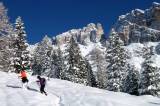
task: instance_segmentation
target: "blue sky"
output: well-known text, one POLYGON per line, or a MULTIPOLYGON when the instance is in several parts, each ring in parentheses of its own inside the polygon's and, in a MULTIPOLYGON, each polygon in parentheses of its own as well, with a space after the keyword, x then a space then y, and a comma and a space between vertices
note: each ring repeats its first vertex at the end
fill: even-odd
POLYGON ((52 37, 56 35, 71 29, 76 28, 81 28, 89 23, 100 23, 103 25, 106 35, 107 35, 109 31, 112 26, 116 21, 119 15, 122 15, 127 13, 136 8, 143 9, 149 8, 152 4, 155 1, 160 3, 160 0, 1 0, 8 9, 8 14, 12 23, 14 23, 15 20, 17 16, 21 16, 25 24, 26 30, 28 36, 27 38, 29 43, 33 44, 42 40, 42 39, 46 34, 52 37))

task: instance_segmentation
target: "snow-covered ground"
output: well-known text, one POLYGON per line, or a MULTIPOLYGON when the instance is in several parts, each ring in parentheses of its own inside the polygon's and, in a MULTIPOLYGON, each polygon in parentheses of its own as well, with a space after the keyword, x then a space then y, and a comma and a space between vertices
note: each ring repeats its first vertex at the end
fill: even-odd
POLYGON ((132 96, 128 94, 122 93, 117 93, 98 89, 84 86, 82 85, 76 84, 66 81, 56 79, 52 79, 49 81, 47 83, 46 91, 48 92, 48 96, 43 95, 39 93, 37 84, 34 82, 36 81, 35 77, 29 77, 30 82, 29 85, 30 89, 29 90, 23 89, 21 87, 21 83, 16 74, 11 73, 7 74, 7 73, 0 72, 0 106, 160 106, 160 99, 155 97, 149 96, 142 96, 136 97, 138 96, 132 96))

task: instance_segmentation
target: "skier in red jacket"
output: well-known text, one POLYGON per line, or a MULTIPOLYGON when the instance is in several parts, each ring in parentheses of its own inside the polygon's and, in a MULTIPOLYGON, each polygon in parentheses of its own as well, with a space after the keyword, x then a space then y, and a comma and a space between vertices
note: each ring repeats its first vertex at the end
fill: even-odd
POLYGON ((29 82, 27 78, 27 74, 26 74, 25 70, 21 70, 23 71, 20 71, 20 76, 22 80, 22 87, 26 86, 27 87, 28 82, 29 82))

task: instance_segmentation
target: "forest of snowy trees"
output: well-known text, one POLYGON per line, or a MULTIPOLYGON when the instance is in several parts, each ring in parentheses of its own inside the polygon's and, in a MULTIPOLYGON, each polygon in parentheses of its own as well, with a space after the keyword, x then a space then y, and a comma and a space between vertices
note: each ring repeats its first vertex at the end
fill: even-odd
POLYGON ((54 39, 49 38, 47 35, 43 38, 41 42, 37 43, 33 53, 32 53, 26 48, 30 45, 27 42, 27 34, 25 31, 25 25, 21 17, 18 17, 15 22, 15 24, 11 24, 7 15, 7 10, 1 2, 0 4, 0 70, 7 72, 13 72, 17 73, 24 68, 33 75, 43 75, 49 78, 56 78, 66 80, 85 85, 102 89, 118 92, 125 92, 134 95, 142 95, 147 94, 157 96, 160 89, 160 71, 159 67, 154 65, 152 57, 155 53, 153 47, 145 47, 143 55, 145 59, 142 65, 141 71, 136 70, 135 66, 129 63, 130 56, 128 52, 125 48, 124 42, 121 39, 118 33, 113 29, 111 31, 109 37, 106 41, 105 46, 103 38, 103 47, 107 49, 103 52, 95 46, 93 50, 89 52, 90 57, 83 56, 76 38, 73 34, 71 38, 70 38, 68 42, 63 45, 65 48, 64 50, 61 45, 55 44, 54 39))

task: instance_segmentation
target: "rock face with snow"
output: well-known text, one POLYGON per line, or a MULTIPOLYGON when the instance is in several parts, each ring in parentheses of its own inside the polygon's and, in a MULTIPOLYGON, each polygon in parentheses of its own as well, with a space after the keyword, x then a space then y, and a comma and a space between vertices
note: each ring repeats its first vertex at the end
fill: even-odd
POLYGON ((152 6, 150 8, 143 11, 144 10, 137 9, 133 10, 125 15, 120 16, 117 22, 114 27, 117 32, 118 32, 121 37, 122 40, 125 41, 126 44, 133 43, 141 42, 142 43, 150 41, 154 42, 159 41, 160 41, 160 4, 155 2, 153 2, 152 6))
POLYGON ((102 35, 104 34, 103 29, 101 24, 100 23, 96 24, 98 25, 92 23, 88 24, 85 28, 84 26, 82 29, 73 29, 69 31, 56 36, 56 38, 54 38, 54 42, 56 42, 61 45, 61 44, 65 44, 66 43, 70 40, 71 36, 74 36, 80 44, 87 44, 88 42, 92 42, 96 43, 96 42, 100 41, 102 35))

